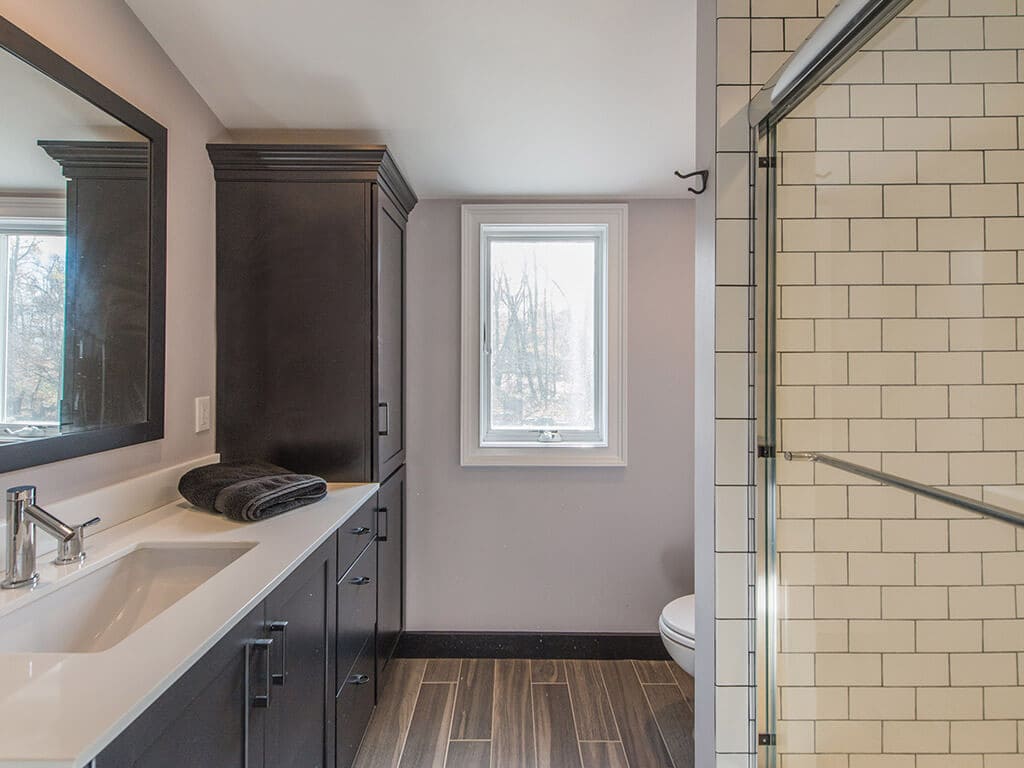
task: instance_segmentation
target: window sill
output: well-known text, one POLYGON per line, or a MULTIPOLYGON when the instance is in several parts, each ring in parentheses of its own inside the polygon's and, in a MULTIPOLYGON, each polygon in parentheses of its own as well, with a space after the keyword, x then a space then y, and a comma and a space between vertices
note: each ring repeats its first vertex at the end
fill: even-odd
POLYGON ((585 447, 558 445, 553 445, 530 447, 481 447, 477 445, 462 446, 461 466, 466 467, 616 467, 627 467, 625 447, 585 447))

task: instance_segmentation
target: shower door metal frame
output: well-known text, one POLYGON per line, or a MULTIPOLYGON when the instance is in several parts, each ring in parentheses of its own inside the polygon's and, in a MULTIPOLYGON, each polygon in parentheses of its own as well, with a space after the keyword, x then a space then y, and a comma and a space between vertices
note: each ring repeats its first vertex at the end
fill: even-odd
POLYGON ((770 78, 748 104, 748 119, 751 126, 763 129, 777 124, 905 8, 913 0, 842 0, 833 10, 770 78))
POLYGON ((753 406, 758 432, 758 460, 755 466, 755 559, 757 574, 755 593, 755 678, 756 684, 757 762, 758 768, 777 768, 777 656, 779 649, 778 583, 776 534, 777 504, 777 445, 775 401, 777 354, 775 333, 777 292, 776 277, 776 190, 778 179, 777 126, 785 117, 909 4, 912 0, 843 0, 828 17, 839 16, 830 24, 826 19, 784 64, 748 104, 752 148, 756 158, 750 190, 752 277, 754 285, 754 329, 760 317, 764 319, 764 330, 755 349, 753 406), (764 221, 758 216, 758 205, 763 203, 764 221))
POLYGON ((756 151, 753 176, 751 216, 752 224, 755 294, 755 329, 758 316, 764 319, 763 333, 757 335, 754 359, 754 412, 758 430, 757 445, 755 530, 763 534, 763 546, 756 547, 757 554, 756 623, 763 623, 763 631, 757 633, 757 682, 763 694, 757 697, 757 761, 760 768, 772 768, 776 765, 777 705, 776 661, 778 652, 776 518, 776 495, 777 445, 775 396, 777 359, 776 354, 775 321, 777 293, 776 276, 776 132, 773 126, 755 129, 752 136, 756 151), (757 381, 764 383, 759 397, 757 381))

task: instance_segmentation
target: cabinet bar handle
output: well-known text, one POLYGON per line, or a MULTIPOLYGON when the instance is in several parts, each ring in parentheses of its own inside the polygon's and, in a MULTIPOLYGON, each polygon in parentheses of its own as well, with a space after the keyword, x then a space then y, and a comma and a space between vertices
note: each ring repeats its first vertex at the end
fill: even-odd
POLYGON ((359 686, 369 682, 369 677, 364 674, 357 674, 349 677, 347 681, 350 684, 359 686))
POLYGON ((243 711, 243 759, 242 768, 249 768, 250 762, 250 708, 266 708, 270 705, 269 659, 270 647, 273 643, 273 639, 250 639, 245 642, 244 649, 244 670, 243 693, 244 700, 243 711), (266 695, 252 695, 251 671, 252 665, 252 655, 257 648, 263 649, 266 655, 267 662, 266 695))
POLYGON ((287 674, 287 662, 288 650, 287 635, 288 621, 274 621, 270 623, 268 628, 271 633, 280 633, 282 642, 281 661, 281 672, 271 674, 272 683, 276 685, 282 685, 285 683, 287 674))
POLYGON ((381 422, 383 425, 383 429, 379 426, 378 431, 378 435, 383 436, 389 435, 391 423, 390 422, 390 411, 389 402, 379 402, 379 409, 384 409, 384 416, 381 422))
POLYGON ((252 695, 250 699, 251 706, 257 708, 269 708, 271 701, 271 663, 270 656, 273 638, 250 639, 246 645, 246 671, 248 672, 250 664, 250 655, 255 648, 263 651, 265 664, 264 671, 264 687, 265 693, 252 695))
POLYGON ((381 542, 385 542, 388 540, 389 518, 389 510, 387 506, 378 507, 378 533, 377 540, 381 542))
POLYGON ((349 583, 353 585, 360 586, 368 584, 371 582, 371 578, 367 576, 357 576, 359 577, 354 577, 349 580, 349 583))
POLYGON ((365 535, 372 530, 368 527, 364 526, 355 527, 350 529, 349 533, 358 536, 365 535))

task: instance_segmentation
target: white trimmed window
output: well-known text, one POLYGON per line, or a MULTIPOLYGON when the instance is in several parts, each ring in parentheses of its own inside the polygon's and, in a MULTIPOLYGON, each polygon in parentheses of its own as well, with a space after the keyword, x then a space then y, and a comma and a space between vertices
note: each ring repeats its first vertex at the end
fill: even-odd
POLYGON ((461 459, 464 466, 624 466, 626 462, 625 354, 627 205, 613 204, 538 204, 534 205, 466 205, 462 207, 462 366, 461 459))

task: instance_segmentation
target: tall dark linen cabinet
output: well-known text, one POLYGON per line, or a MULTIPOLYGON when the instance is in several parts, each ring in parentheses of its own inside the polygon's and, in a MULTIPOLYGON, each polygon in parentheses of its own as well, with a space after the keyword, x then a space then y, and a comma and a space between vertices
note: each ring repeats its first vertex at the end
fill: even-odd
POLYGON ((385 146, 263 145, 214 144, 207 146, 217 180, 217 448, 224 461, 258 458, 337 482, 381 482, 376 523, 378 567, 377 665, 381 668, 392 653, 403 625, 403 569, 405 485, 404 340, 405 227, 417 199, 385 146))

